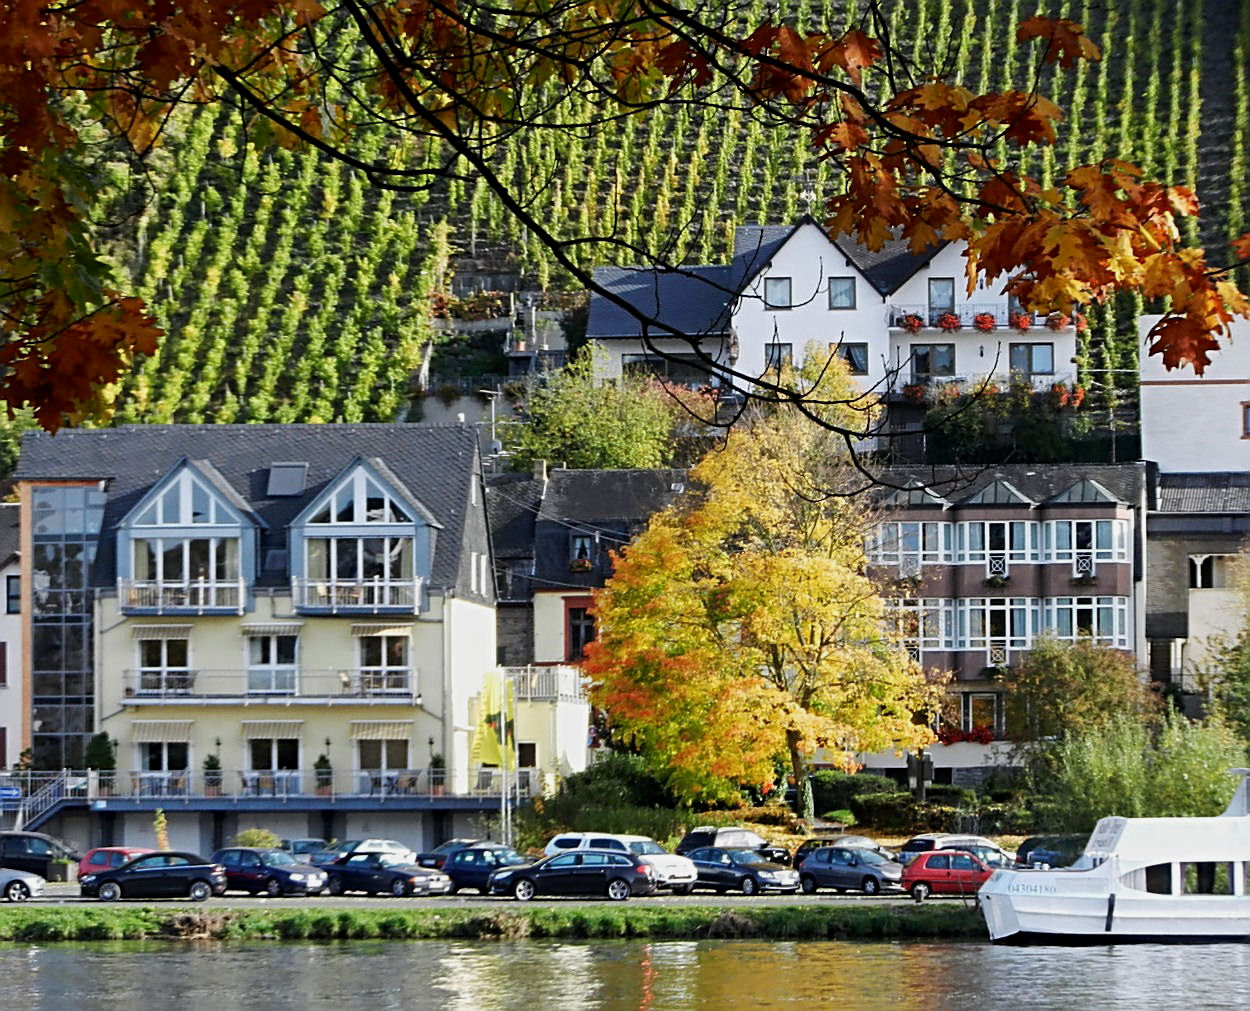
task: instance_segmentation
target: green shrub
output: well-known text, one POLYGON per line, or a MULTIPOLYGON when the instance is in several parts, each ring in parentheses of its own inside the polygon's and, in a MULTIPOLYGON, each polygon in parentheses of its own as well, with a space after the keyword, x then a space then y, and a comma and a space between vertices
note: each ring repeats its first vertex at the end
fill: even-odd
POLYGON ((850 774, 833 770, 821 770, 813 774, 812 780, 813 798, 816 810, 853 810, 850 800, 859 795, 898 792, 900 787, 888 777, 862 773, 850 774))
POLYGON ((977 792, 968 788, 945 784, 930 784, 926 789, 926 800, 951 806, 971 806, 977 803, 977 792))
POLYGON ((850 809, 859 823, 881 830, 908 831, 918 822, 916 803, 909 794, 897 791, 860 794, 850 800, 850 809))
POLYGON ((243 847, 268 848, 276 848, 281 844, 278 836, 270 830, 258 827, 253 827, 239 831, 234 838, 234 844, 243 847))

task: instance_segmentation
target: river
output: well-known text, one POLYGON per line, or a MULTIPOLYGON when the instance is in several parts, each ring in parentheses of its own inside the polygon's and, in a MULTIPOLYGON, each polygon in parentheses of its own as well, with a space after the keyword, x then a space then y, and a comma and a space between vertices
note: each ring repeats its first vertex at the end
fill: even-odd
POLYGON ((234 1008, 445 1009, 452 1011, 683 1009, 934 1009, 1030 1008, 1245 1007, 1250 957, 1248 945, 1171 946, 1151 945, 1080 948, 1006 948, 977 943, 959 944, 719 941, 679 942, 361 942, 331 943, 236 942, 0 945, 0 1005, 16 1009, 227 1011, 234 1008))

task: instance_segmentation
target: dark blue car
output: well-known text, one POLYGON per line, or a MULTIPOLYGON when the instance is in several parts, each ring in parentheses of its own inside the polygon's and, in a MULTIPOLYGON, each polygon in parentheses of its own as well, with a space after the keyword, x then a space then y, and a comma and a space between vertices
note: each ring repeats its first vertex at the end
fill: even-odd
POLYGON ((454 851, 441 868, 452 879, 451 892, 455 892, 463 888, 475 889, 482 894, 487 894, 490 875, 501 867, 524 864, 529 860, 510 847, 488 842, 480 842, 454 851))

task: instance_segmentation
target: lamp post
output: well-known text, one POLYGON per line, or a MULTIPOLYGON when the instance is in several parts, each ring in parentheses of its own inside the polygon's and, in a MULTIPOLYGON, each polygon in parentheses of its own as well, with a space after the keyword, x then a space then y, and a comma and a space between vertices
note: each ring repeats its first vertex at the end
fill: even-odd
MULTIPOLYGON (((1116 407, 1119 393, 1113 381, 1101 381, 1092 377, 1096 375, 1110 376, 1121 375, 1130 375, 1138 378, 1138 384, 1140 385, 1139 370, 1135 368, 1085 368, 1084 372, 1091 377, 1087 381, 1090 387, 1099 389, 1107 393, 1108 425, 1111 434, 1110 455, 1110 464, 1117 464, 1116 407)), ((1075 365, 1079 363, 1075 357, 1070 360, 1075 365)))

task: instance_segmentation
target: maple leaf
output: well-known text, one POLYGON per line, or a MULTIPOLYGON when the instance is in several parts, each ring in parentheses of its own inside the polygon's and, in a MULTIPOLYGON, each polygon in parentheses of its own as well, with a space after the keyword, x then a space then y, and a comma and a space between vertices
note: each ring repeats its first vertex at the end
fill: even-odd
POLYGON ((1072 67, 1078 59, 1097 61, 1101 55, 1098 46, 1089 39, 1080 25, 1068 19, 1054 19, 1035 14, 1023 22, 1017 29, 1017 40, 1021 42, 1036 38, 1046 39, 1048 43, 1044 59, 1048 62, 1059 62, 1061 67, 1072 67))

